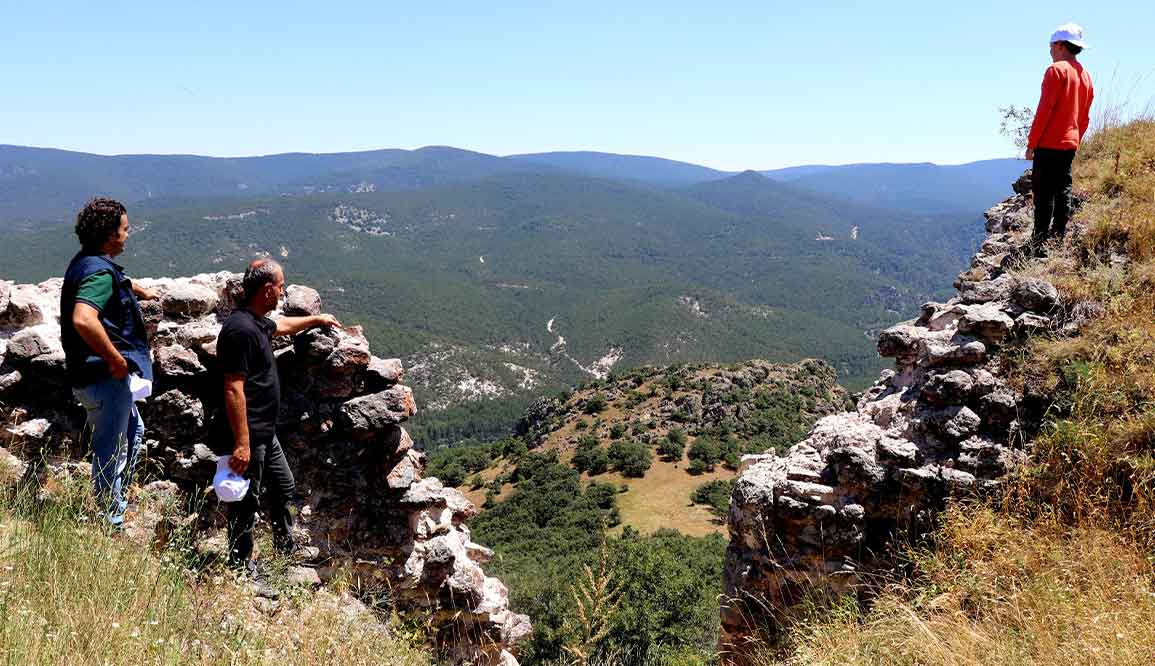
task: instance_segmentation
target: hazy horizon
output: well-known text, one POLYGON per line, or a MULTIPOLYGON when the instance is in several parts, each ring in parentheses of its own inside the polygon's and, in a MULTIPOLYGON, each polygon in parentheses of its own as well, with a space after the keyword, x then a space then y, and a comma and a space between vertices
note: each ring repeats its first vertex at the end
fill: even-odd
POLYGON ((43 150, 52 150, 104 157, 195 157, 213 159, 243 159, 272 157, 284 155, 326 155, 375 152, 397 150, 412 152, 426 149, 446 148, 502 158, 511 158, 556 153, 580 153, 656 159, 704 167, 724 173, 738 173, 746 171, 770 171, 814 167, 834 167, 868 165, 908 165, 927 164, 946 167, 1009 159, 1021 159, 1021 157, 996 157, 980 158, 963 162, 938 162, 930 160, 918 160, 907 162, 881 161, 860 161, 837 163, 807 163, 768 167, 751 167, 732 169, 725 169, 698 162, 692 162, 662 155, 619 153, 589 148, 566 148, 545 150, 528 153, 494 154, 470 148, 445 144, 431 144, 412 147, 387 146, 347 151, 324 150, 320 151, 288 150, 270 153, 222 155, 218 154, 150 152, 134 153, 106 153, 87 151, 55 146, 0 143, 0 147, 10 147, 43 150))
POLYGON ((789 165, 930 162, 949 165, 1016 155, 1011 141, 999 134, 999 106, 1034 106, 1048 57, 1047 39, 1056 26, 1072 20, 1083 24, 1090 47, 1081 57, 1095 78, 1098 109, 1129 103, 1141 108, 1155 97, 1155 78, 1144 26, 1155 24, 1155 3, 1131 0, 1093 5, 1058 0, 980 1, 960 6, 905 1, 885 4, 831 3, 802 6, 741 0, 721 6, 647 0, 560 5, 514 1, 492 5, 395 6, 361 0, 338 0, 323 7, 291 2, 162 4, 132 1, 98 4, 66 0, 55 3, 9 3, 6 58, 0 64, 7 102, 0 110, 0 142, 105 154, 269 155, 288 151, 347 152, 390 146, 452 145, 498 156, 592 147, 607 153, 660 156, 725 171, 784 168, 789 165))

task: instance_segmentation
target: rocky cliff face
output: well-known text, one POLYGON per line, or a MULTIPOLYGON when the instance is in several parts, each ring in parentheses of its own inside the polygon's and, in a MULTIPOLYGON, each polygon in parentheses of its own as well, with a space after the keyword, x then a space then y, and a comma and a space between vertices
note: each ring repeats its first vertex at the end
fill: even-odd
POLYGON ((931 527, 935 515, 951 497, 989 489, 1026 458, 1024 424, 1031 414, 1030 403, 1000 380, 1001 351, 1009 341, 1043 331, 1068 331, 1079 326, 1078 313, 1063 313, 1055 287, 1045 281, 1011 275, 1003 267, 1007 257, 1030 237, 1032 209, 1026 176, 1014 185, 1016 195, 986 211, 988 236, 969 269, 956 280, 959 295, 945 303, 926 303, 919 318, 884 331, 877 340, 880 355, 895 359, 895 370, 885 371, 876 384, 862 395, 855 410, 821 418, 807 437, 781 455, 747 456, 733 491, 728 522, 731 542, 726 555, 724 604, 721 611, 723 648, 739 663, 742 647, 757 633, 775 631, 805 597, 854 593, 863 576, 885 560, 887 547, 898 532, 918 534, 931 527))
MULTIPOLYGON (((386 592, 399 610, 426 615, 438 644, 456 662, 515 664, 514 647, 531 630, 528 619, 509 610, 506 587, 480 567, 493 553, 472 541, 465 522, 477 510, 459 491, 445 487, 435 478, 423 478, 424 455, 401 425, 417 410, 410 389, 399 383, 404 372, 399 360, 374 357, 359 327, 342 330, 311 330, 278 342, 276 354, 284 396, 279 432, 299 485, 301 537, 319 548, 322 555, 310 576, 320 580, 350 574, 361 589, 386 592)), ((215 371, 215 341, 224 317, 238 305, 239 275, 219 273, 179 279, 140 280, 163 295, 141 305, 151 334, 157 379, 153 396, 140 405, 147 429, 141 469, 144 479, 169 488, 179 488, 187 500, 203 496, 216 465, 208 439, 209 422, 220 404, 220 376, 215 371)), ((86 454, 78 436, 85 415, 64 384, 58 302, 61 280, 55 279, 34 286, 0 281, 0 447, 0 459, 10 480, 41 483, 61 473, 85 474, 85 465, 74 462, 86 454)), ((290 286, 280 316, 320 313, 321 299, 310 287, 290 286)), ((212 498, 201 510, 201 523, 210 530, 219 513, 212 498)))

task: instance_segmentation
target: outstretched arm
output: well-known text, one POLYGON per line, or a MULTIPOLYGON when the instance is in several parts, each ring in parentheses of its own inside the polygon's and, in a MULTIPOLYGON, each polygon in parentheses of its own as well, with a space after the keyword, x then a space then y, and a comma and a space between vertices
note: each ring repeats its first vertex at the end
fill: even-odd
POLYGON ((159 294, 154 290, 144 287, 134 281, 130 284, 135 295, 139 300, 153 300, 158 298, 159 294))
POLYGON ((332 314, 321 314, 317 315, 298 317, 281 317, 276 321, 277 327, 273 335, 281 336, 294 335, 302 331, 320 326, 335 327, 341 326, 339 322, 332 314))

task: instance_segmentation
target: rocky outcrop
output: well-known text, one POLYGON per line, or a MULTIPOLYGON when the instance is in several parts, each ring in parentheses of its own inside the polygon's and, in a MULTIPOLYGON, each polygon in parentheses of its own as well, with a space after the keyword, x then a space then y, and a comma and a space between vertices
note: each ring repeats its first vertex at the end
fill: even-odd
POLYGON ((1015 183, 1015 196, 986 211, 988 236, 968 269, 957 280, 958 296, 945 303, 927 303, 918 319, 884 330, 878 338, 879 354, 896 362, 859 400, 854 410, 821 418, 807 437, 782 454, 746 456, 733 490, 728 520, 731 542, 726 553, 724 602, 721 612, 723 650, 733 662, 741 662, 742 646, 758 633, 775 632, 804 599, 854 593, 865 575, 886 561, 888 548, 898 532, 917 535, 932 527, 935 516, 951 497, 984 492, 1024 461, 1023 398, 1000 380, 1000 351, 1011 340, 1045 331, 1060 331, 1072 325, 1058 309, 1058 291, 1044 280, 1014 276, 1004 269, 1029 236, 1031 212, 1028 180, 1015 183))
MULTIPOLYGON (((360 589, 388 599, 402 612, 420 613, 449 660, 459 663, 517 664, 512 652, 531 629, 528 618, 510 611, 506 587, 481 567, 493 553, 472 541, 465 521, 478 511, 460 492, 423 476, 424 455, 402 426, 417 410, 411 390, 398 383, 404 374, 400 360, 373 357, 359 326, 340 330, 311 330, 275 345, 284 396, 279 432, 298 483, 300 538, 322 552, 312 571, 295 571, 294 576, 309 584, 350 575, 360 589)), ((152 337, 156 382, 153 396, 139 405, 146 424, 147 450, 142 451, 141 475, 181 494, 205 531, 205 550, 220 542, 220 512, 213 499, 198 508, 216 465, 209 434, 220 403, 220 378, 216 370, 216 337, 224 317, 238 305, 239 275, 217 272, 184 279, 139 280, 159 293, 161 298, 141 304, 152 337)), ((78 438, 84 415, 66 387, 58 324, 60 279, 34 285, 0 283, 0 480, 33 482, 59 472, 83 473, 85 466, 72 463, 86 453, 78 438)), ((285 314, 316 314, 322 309, 316 290, 290 285, 284 307, 285 314)), ((137 516, 142 525, 155 525, 158 539, 167 523, 137 516)))
POLYGON ((776 364, 757 359, 734 365, 694 364, 666 367, 644 366, 579 388, 566 398, 546 396, 531 404, 518 425, 518 432, 534 447, 543 445, 563 426, 591 416, 590 402, 598 400, 623 407, 617 416, 598 415, 601 429, 589 432, 605 438, 615 424, 647 423, 648 433, 638 436, 641 441, 650 441, 676 427, 693 436, 720 429, 742 434, 749 418, 760 411, 763 393, 778 391, 804 397, 797 417, 808 425, 817 418, 843 409, 850 397, 837 383, 835 369, 821 360, 808 359, 791 365, 776 364))

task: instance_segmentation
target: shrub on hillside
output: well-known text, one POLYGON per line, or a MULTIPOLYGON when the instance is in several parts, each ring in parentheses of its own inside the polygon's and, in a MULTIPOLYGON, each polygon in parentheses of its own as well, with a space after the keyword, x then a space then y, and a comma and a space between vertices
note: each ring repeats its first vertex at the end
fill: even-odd
POLYGON ((722 458, 722 446, 720 442, 714 439, 705 437, 698 437, 690 447, 688 452, 688 456, 691 461, 699 461, 708 469, 712 469, 722 458))
POLYGON ((664 437, 659 441, 658 450, 659 454, 665 458, 674 461, 681 460, 685 449, 684 444, 674 440, 669 437, 664 437))
POLYGON ((606 398, 602 393, 598 392, 586 399, 582 409, 583 413, 592 415, 597 414, 606 410, 608 406, 606 398))
POLYGON ((733 486, 733 480, 715 479, 700 485, 691 493, 691 501, 695 504, 705 505, 711 508, 712 513, 719 517, 723 517, 728 513, 730 497, 733 486))
POLYGON ((618 440, 611 443, 608 453, 610 463, 626 476, 635 477, 642 477, 652 464, 652 454, 647 446, 632 440, 618 440))

